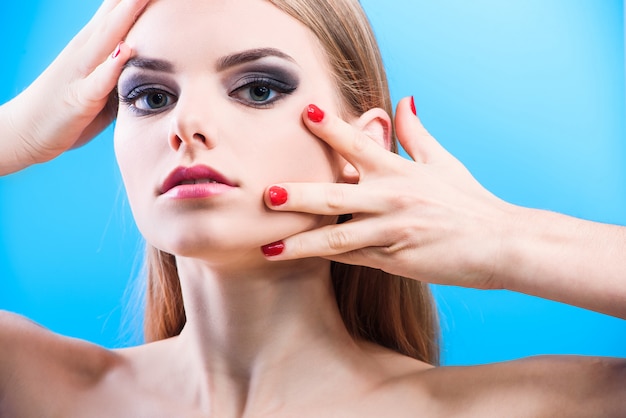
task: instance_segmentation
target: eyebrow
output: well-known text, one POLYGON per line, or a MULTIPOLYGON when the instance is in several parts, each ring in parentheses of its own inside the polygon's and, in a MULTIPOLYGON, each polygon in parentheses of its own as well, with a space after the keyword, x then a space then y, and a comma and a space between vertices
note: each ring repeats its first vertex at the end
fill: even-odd
POLYGON ((258 60, 267 57, 276 57, 287 60, 294 63, 296 62, 291 56, 275 48, 258 48, 256 49, 252 49, 220 58, 217 62, 216 67, 217 71, 220 72, 233 67, 239 65, 258 60))
MULTIPOLYGON (((220 58, 217 62, 216 67, 217 71, 220 72, 236 66, 268 57, 275 57, 287 60, 294 63, 296 62, 291 56, 275 48, 258 48, 240 52, 220 58)), ((137 68, 159 72, 172 73, 176 72, 174 64, 169 61, 160 59, 141 57, 135 57, 128 60, 123 67, 123 71, 129 68, 137 68)))
POLYGON ((174 73, 174 65, 170 62, 165 60, 149 58, 139 57, 129 59, 125 65, 124 64, 123 70, 132 67, 154 71, 161 72, 170 73, 174 73))

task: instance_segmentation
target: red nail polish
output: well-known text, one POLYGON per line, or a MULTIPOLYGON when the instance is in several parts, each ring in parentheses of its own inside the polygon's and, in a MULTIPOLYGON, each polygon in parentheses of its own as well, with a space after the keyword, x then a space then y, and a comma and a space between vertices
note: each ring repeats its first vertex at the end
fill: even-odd
POLYGON ((411 96, 411 102, 410 100, 411 108, 411 109, 414 115, 417 116, 417 113, 414 98, 415 97, 411 96))
POLYGON ((271 203, 275 206, 279 206, 285 204, 288 198, 287 190, 281 187, 277 186, 272 186, 269 190, 269 195, 271 203))
POLYGON ((121 47, 122 43, 121 41, 117 46, 113 53, 112 52, 111 58, 115 59, 116 58, 118 57, 121 51, 121 47))
POLYGON ((308 117, 312 122, 317 123, 321 122, 324 118, 324 112, 315 105, 312 104, 308 106, 308 117))
POLYGON ((262 250, 263 254, 267 257, 273 257, 282 254, 285 248, 283 241, 278 241, 264 246, 263 245, 262 250))

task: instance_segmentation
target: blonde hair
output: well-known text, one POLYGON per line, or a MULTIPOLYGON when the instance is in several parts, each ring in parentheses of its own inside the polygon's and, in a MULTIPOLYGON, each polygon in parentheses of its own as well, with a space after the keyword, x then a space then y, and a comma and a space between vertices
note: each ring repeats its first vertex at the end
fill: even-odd
MULTIPOLYGON (((427 285, 418 281, 390 274, 376 269, 332 262, 331 275, 337 302, 345 326, 354 338, 367 340, 430 364, 437 364, 439 359, 437 318, 432 296, 427 285)), ((379 107, 392 115, 392 105, 382 58, 369 22, 357 0, 267 0, 278 8, 301 22, 316 35, 328 58, 345 113, 358 116, 373 108, 379 107)), ((144 332, 146 341, 154 341, 178 335, 184 326, 186 319, 174 256, 148 246, 146 257, 147 288, 144 332)), ((396 142, 392 140, 391 150, 397 152, 396 142)))

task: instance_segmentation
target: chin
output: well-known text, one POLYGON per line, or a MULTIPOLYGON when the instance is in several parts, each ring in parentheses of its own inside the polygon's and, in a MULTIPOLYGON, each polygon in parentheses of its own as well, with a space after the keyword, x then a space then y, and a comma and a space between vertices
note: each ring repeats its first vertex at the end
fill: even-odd
POLYGON ((223 220, 204 220, 200 226, 198 222, 187 222, 183 220, 167 225, 162 222, 154 222, 163 226, 159 229, 145 228, 144 237, 148 243, 161 250, 179 257, 195 258, 213 262, 223 262, 248 258, 265 260, 261 251, 261 246, 286 238, 295 234, 330 224, 332 220, 326 217, 288 213, 275 213, 278 215, 255 220, 250 219, 246 222, 239 222, 235 219, 223 220))

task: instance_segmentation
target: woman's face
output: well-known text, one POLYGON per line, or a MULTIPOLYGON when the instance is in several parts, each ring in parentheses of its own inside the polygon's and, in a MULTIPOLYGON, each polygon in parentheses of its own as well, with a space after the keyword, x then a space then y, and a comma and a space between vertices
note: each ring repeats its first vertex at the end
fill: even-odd
POLYGON ((178 255, 226 261, 233 259, 228 254, 261 256, 260 246, 334 220, 308 215, 270 212, 263 204, 263 191, 272 183, 294 181, 319 182, 338 181, 339 171, 336 155, 305 129, 300 116, 307 104, 316 103, 331 111, 338 111, 338 101, 325 57, 313 34, 303 25, 264 0, 154 0, 126 39, 135 53, 121 75, 118 88, 121 99, 115 134, 116 154, 136 222, 149 243, 165 251, 178 255))

